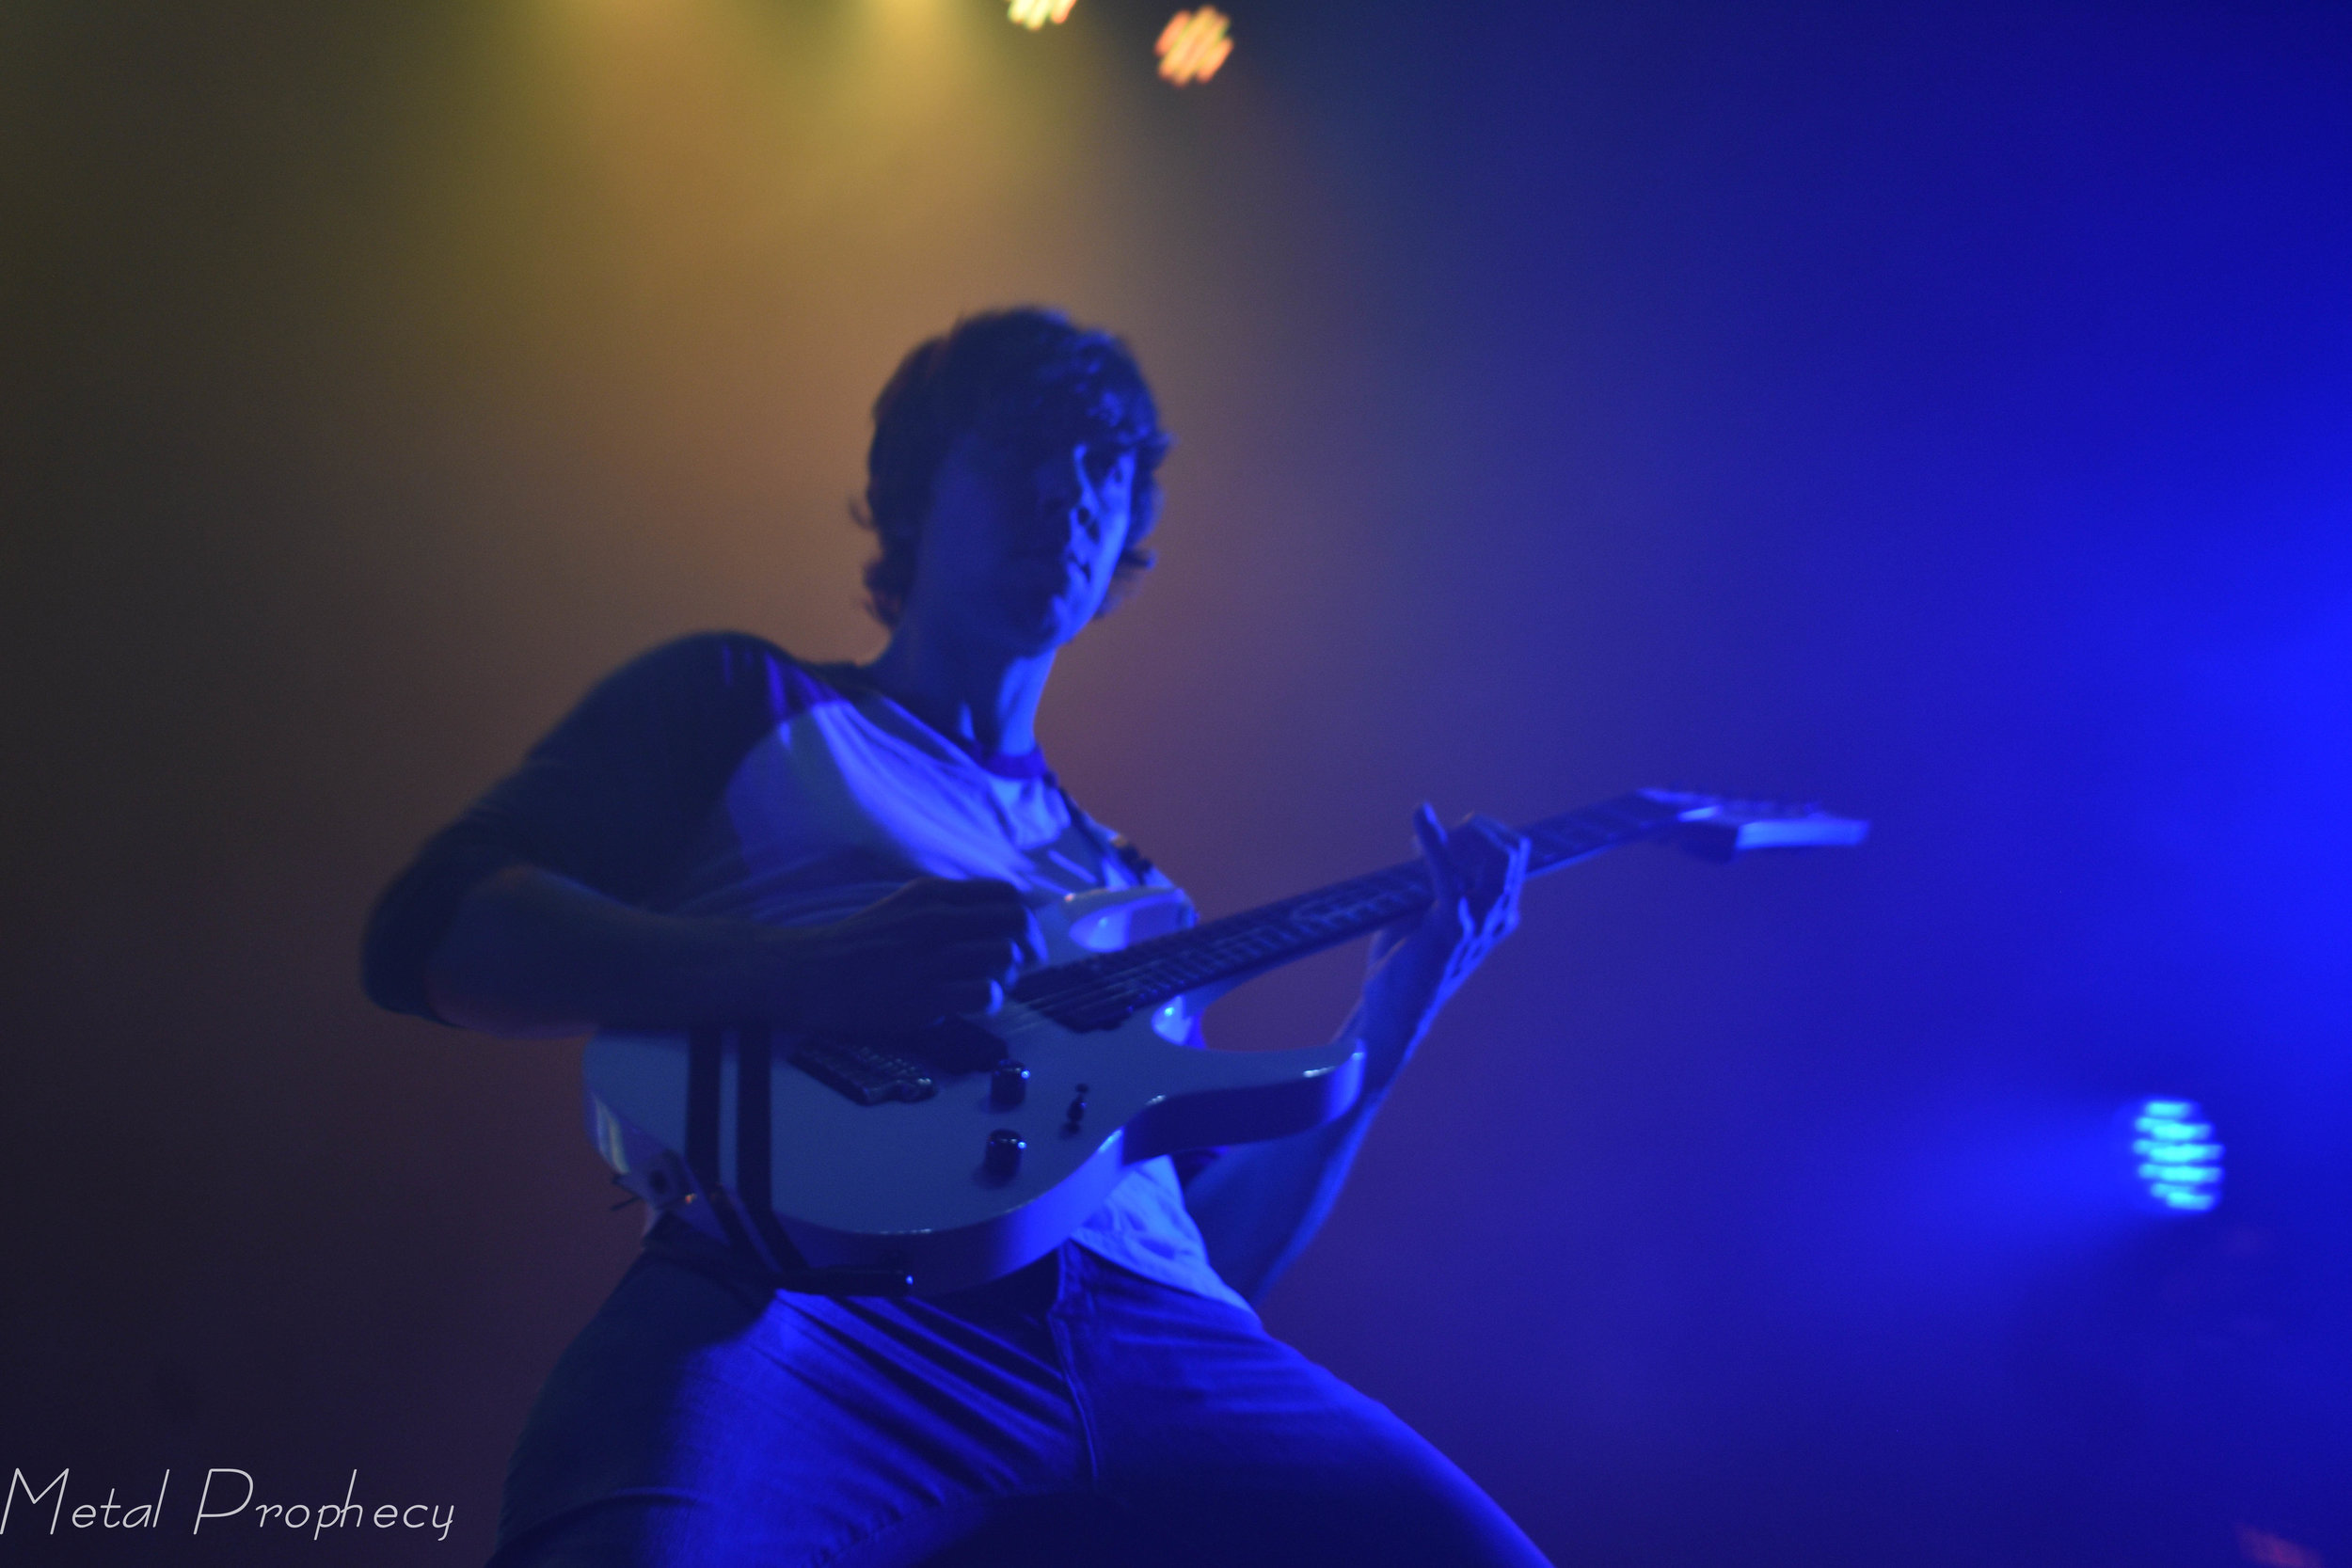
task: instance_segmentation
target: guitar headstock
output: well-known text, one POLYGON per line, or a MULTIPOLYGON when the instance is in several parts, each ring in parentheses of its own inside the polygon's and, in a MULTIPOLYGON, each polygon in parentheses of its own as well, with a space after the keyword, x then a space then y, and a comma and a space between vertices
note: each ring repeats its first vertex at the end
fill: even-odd
POLYGON ((1857 845, 1867 835, 1868 822, 1831 816, 1816 805, 1744 800, 1672 790, 1644 789, 1638 793, 1654 801, 1676 809, 1678 819, 1663 835, 1666 840, 1706 859, 1724 862, 1752 850, 1840 847, 1857 845))

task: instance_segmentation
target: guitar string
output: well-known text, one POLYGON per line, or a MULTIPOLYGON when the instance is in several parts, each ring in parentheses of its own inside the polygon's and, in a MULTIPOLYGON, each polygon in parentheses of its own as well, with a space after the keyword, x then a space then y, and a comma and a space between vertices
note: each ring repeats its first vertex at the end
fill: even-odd
MULTIPOLYGON (((1089 963, 1103 963, 1103 972, 1084 984, 1057 989, 1021 1003, 1025 1011, 1009 1023, 1025 1036, 1041 1022, 1067 1031, 1055 1013, 1087 1019, 1104 1006, 1120 1008, 1118 1022, 1190 990, 1301 955, 1311 942, 1333 946, 1403 916, 1429 896, 1423 865, 1406 863, 1160 938, 1168 946, 1155 951, 1151 943, 1035 971, 1036 977, 1089 963), (1313 926, 1303 929, 1293 924, 1305 912, 1336 902, 1343 907, 1315 915, 1313 926), (1381 906, 1400 894, 1418 895, 1391 911, 1381 906), (1263 943, 1254 950, 1233 951, 1249 943, 1263 943)), ((1527 875, 1537 875, 1659 832, 1678 815, 1670 808, 1662 818, 1629 816, 1615 801, 1533 823, 1521 832, 1534 846, 1527 875)))
MULTIPOLYGON (((1200 941, 1208 927, 1170 935, 1171 948, 1156 952, 1136 947, 1102 957, 1140 960, 1105 965, 1105 972, 1086 984, 1050 990, 1029 1005, 1079 1015, 1113 1004, 1132 1012, 1173 993, 1293 956, 1308 943, 1335 944, 1410 912, 1413 903, 1427 901, 1422 867, 1408 863, 1302 895, 1283 903, 1224 919, 1241 923, 1200 941), (1388 903, 1399 894, 1421 894, 1391 908, 1388 903)), ((1532 876, 1655 830, 1656 823, 1636 823, 1630 831, 1586 832, 1568 844, 1541 846, 1553 850, 1528 870, 1532 876)), ((1589 823, 1554 820, 1534 825, 1526 836, 1559 840, 1567 827, 1587 827, 1589 823)))
MULTIPOLYGON (((1383 908, 1367 912, 1360 906, 1407 888, 1368 888, 1353 909, 1315 914, 1312 924, 1303 927, 1296 924, 1310 905, 1289 910, 1273 908, 1227 918, 1244 923, 1200 937, 1206 927, 1171 934, 1171 946, 1161 950, 1125 949, 1119 956, 1136 955, 1133 961, 1112 965, 1085 984, 1046 990, 1027 1005, 1080 1014, 1099 1006, 1134 1004, 1130 1010, 1147 1006, 1170 985, 1183 989, 1210 983, 1255 965, 1275 962, 1311 943, 1333 944, 1410 912, 1410 898, 1392 911, 1383 908)), ((1080 959, 1066 966, 1073 968, 1093 960, 1080 959)))
MULTIPOLYGON (((1404 916, 1429 900, 1424 867, 1409 863, 1233 919, 1244 923, 1201 942, 1197 939, 1135 965, 1116 965, 1099 983, 1050 992, 1051 1000, 1066 1003, 1104 1002, 1220 978, 1239 969, 1280 958, 1311 943, 1333 943, 1404 916)), ((1615 832, 1591 831, 1596 823, 1554 821, 1538 824, 1530 835, 1545 852, 1528 870, 1533 876, 1638 833, 1647 823, 1615 832), (1570 839, 1564 829, 1586 829, 1570 839)))
MULTIPOLYGON (((1139 947, 1074 961, 1070 967, 1112 958, 1100 975, 1085 984, 1050 991, 1026 1006, 1085 1016, 1102 1006, 1119 1006, 1128 1015, 1167 997, 1166 984, 1197 987, 1291 956, 1285 952, 1328 936, 1327 916, 1317 921, 1318 929, 1287 930, 1274 922, 1295 920, 1301 911, 1357 889, 1356 904, 1406 889, 1393 885, 1408 878, 1420 882, 1424 868, 1408 863, 1161 939, 1172 945, 1157 953, 1139 947), (1207 966, 1197 974, 1152 974, 1155 963, 1183 964, 1188 959, 1207 966), (1270 939, 1273 947, 1257 953, 1219 952, 1218 947, 1270 939), (1229 923, 1237 923, 1201 942, 1200 935, 1229 923), (1120 963, 1133 954, 1141 961, 1120 963)), ((1655 833, 1680 816, 1676 808, 1663 808, 1662 816, 1634 816, 1620 809, 1623 801, 1613 802, 1534 823, 1521 833, 1546 853, 1538 864, 1531 855, 1530 876, 1559 868, 1575 860, 1655 833)), ((1366 916, 1363 924, 1327 939, 1332 945, 1409 912, 1409 904, 1393 913, 1366 916)), ((1337 913, 1340 923, 1348 924, 1348 913, 1337 913)))

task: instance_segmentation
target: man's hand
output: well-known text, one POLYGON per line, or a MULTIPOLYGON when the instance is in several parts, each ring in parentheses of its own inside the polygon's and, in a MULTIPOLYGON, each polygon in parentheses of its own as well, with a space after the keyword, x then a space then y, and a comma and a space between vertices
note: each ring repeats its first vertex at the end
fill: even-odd
POLYGON ((1432 809, 1424 803, 1414 815, 1414 830, 1433 883, 1434 902, 1421 916, 1375 934, 1371 954, 1372 974, 1366 988, 1366 1006, 1393 1029, 1401 1025, 1406 1039, 1418 1035, 1443 1004, 1518 923, 1519 898, 1531 847, 1525 838, 1491 817, 1474 815, 1451 832, 1441 829, 1432 809))
POLYGON ((1042 956, 1042 938, 1034 917, 1012 886, 1000 880, 921 878, 843 920, 819 926, 776 928, 767 943, 773 982, 757 1011, 776 1022, 796 1029, 855 1034, 917 1028, 946 1015, 994 1012, 1022 966, 1042 956))
POLYGON ((1364 1088, 1346 1115, 1297 1135, 1231 1148, 1188 1184, 1184 1197, 1221 1275, 1255 1301, 1306 1244, 1328 1212, 1378 1104, 1439 1006, 1517 924, 1518 895, 1528 869, 1528 841, 1491 818, 1473 816, 1449 833, 1425 804, 1415 815, 1414 831, 1427 863, 1435 897, 1426 911, 1375 935, 1362 1002, 1343 1030, 1364 1053, 1364 1088))

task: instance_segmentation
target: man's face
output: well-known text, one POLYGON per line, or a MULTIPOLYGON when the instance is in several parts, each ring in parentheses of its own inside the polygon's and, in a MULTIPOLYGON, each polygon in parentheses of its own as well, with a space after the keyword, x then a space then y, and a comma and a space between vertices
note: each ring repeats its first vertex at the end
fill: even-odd
POLYGON ((1135 475, 1134 452, 1084 442, 1022 451, 967 434, 953 446, 935 478, 906 617, 946 627, 991 649, 1023 655, 1045 652, 1069 641, 1096 615, 1111 584, 1128 533, 1135 475))

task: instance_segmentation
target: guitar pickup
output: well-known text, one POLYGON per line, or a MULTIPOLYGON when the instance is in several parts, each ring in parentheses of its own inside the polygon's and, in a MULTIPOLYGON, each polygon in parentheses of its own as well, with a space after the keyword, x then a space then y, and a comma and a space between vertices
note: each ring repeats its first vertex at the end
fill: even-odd
POLYGON ((937 1091, 936 1082, 923 1064, 871 1045, 833 1039, 810 1039, 800 1044, 788 1057, 793 1065, 860 1104, 873 1105, 890 1101, 916 1101, 931 1098, 937 1091))

